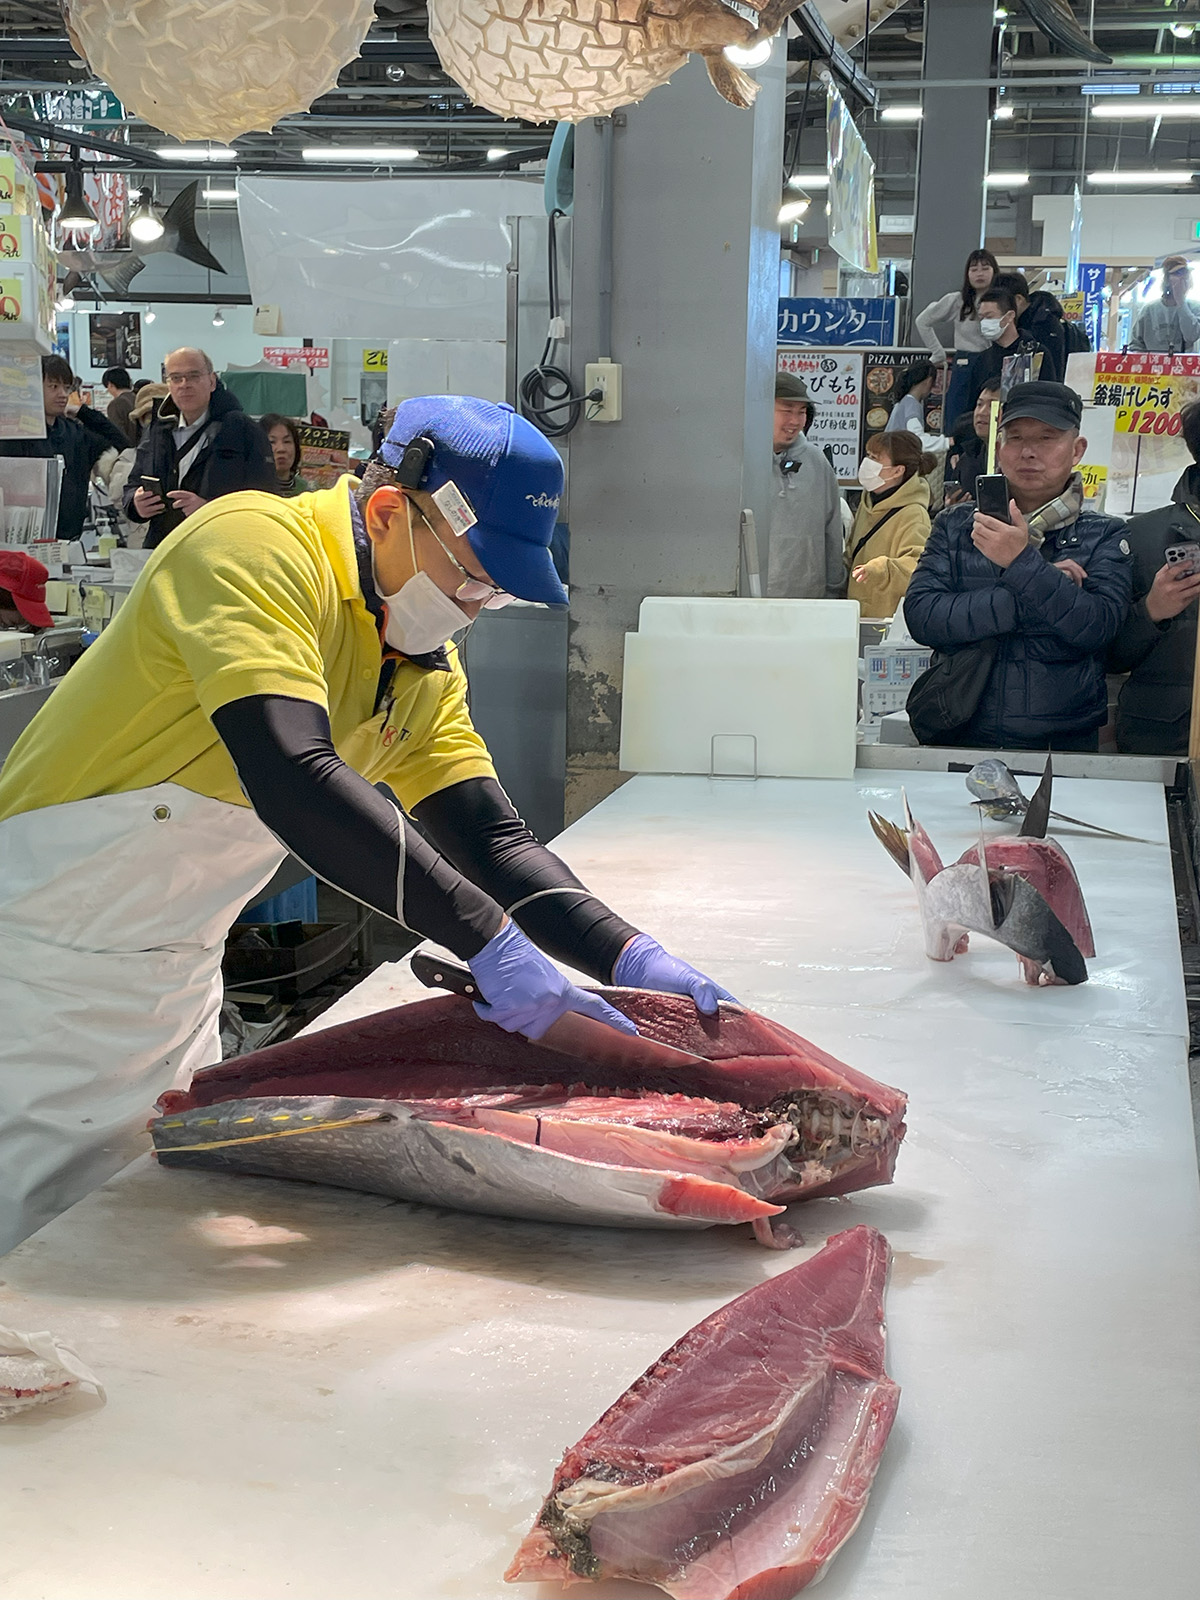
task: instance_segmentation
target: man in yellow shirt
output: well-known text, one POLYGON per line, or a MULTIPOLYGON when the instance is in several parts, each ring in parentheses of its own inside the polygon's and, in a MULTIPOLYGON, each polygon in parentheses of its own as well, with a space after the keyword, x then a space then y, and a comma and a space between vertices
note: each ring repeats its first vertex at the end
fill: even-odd
POLYGON ((711 1012, 726 992, 607 909, 524 827, 498 783, 486 748, 470 722, 464 673, 448 640, 484 608, 520 599, 565 604, 548 550, 562 485, 562 463, 546 439, 508 407, 447 395, 405 402, 362 481, 288 500, 257 493, 233 494, 196 513, 156 550, 119 615, 62 683, 16 745, 0 778, 0 1253, 122 1166, 158 1094, 219 1057, 220 961, 230 922, 268 881, 287 850, 360 902, 445 945, 472 967, 489 1021, 536 1039, 568 1009, 629 1029, 620 1013, 568 983, 542 949, 605 982, 675 991, 711 1012))

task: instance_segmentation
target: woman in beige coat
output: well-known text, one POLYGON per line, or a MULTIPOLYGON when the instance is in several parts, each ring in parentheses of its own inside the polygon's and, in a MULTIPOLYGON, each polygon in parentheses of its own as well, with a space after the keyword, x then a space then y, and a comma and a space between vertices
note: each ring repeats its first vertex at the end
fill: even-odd
POLYGON ((914 433, 896 432, 877 435, 868 441, 858 477, 865 489, 846 542, 846 564, 849 575, 847 597, 858 600, 862 617, 891 618, 900 604, 930 532, 928 473, 935 469, 937 459, 925 452, 914 433))

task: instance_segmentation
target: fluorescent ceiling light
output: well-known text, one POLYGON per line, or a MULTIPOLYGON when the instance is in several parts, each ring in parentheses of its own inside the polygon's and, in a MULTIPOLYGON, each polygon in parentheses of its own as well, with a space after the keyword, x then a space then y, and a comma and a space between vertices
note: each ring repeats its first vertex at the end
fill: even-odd
POLYGON ((733 64, 744 69, 753 69, 764 65, 770 58, 773 40, 769 38, 747 46, 729 45, 723 51, 725 58, 733 64))
POLYGON ((488 161, 496 161, 505 158, 509 153, 508 149, 504 147, 491 147, 486 152, 486 157, 488 161))
POLYGON ((797 172, 788 179, 788 187, 806 191, 829 188, 829 176, 827 171, 813 173, 797 172))
POLYGON ((221 146, 176 146, 172 147, 159 147, 155 153, 163 159, 185 162, 223 162, 236 159, 239 152, 232 148, 221 146))
POLYGON ((1111 81, 1099 80, 1080 85, 1080 94, 1087 96, 1134 95, 1139 94, 1139 85, 1135 83, 1119 83, 1111 81))
POLYGON ((1015 107, 1010 104, 999 104, 995 109, 993 115, 993 120, 1010 120, 1014 118, 1015 112, 1015 107))
POLYGON ((891 105, 883 108, 880 113, 881 120, 896 122, 916 122, 921 120, 923 115, 922 107, 918 105, 891 105))
POLYGON ((805 215, 810 205, 808 198, 799 200, 786 202, 780 207, 777 220, 780 225, 784 225, 797 221, 805 215))
POLYGON ((1025 185, 1029 182, 1029 173, 1013 171, 988 172, 985 181, 987 187, 1008 188, 1025 185))
POLYGON ((1097 119, 1110 120, 1140 118, 1144 119, 1171 118, 1188 118, 1200 121, 1200 108, 1189 98, 1177 103, 1167 100, 1153 100, 1149 97, 1139 96, 1118 97, 1092 108, 1092 116, 1097 119))
POLYGON ((1192 174, 1188 172, 1150 171, 1101 171, 1087 174, 1087 182, 1096 185, 1120 185, 1140 187, 1179 187, 1192 185, 1192 174))
POLYGON ((359 162, 379 164, 419 159, 420 152, 417 148, 384 146, 375 147, 323 146, 305 148, 302 152, 303 159, 312 162, 355 163, 359 162))
POLYGON ((228 189, 206 188, 201 191, 203 200, 212 201, 236 201, 238 197, 238 192, 237 188, 228 189))

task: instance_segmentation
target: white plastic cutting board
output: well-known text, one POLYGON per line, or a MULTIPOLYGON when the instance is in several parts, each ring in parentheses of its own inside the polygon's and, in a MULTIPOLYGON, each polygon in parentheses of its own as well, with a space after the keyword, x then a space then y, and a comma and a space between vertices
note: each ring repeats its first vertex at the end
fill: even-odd
POLYGON ((731 776, 850 778, 855 766, 857 705, 858 605, 852 601, 651 597, 641 603, 638 634, 626 634, 620 762, 623 771, 731 776))

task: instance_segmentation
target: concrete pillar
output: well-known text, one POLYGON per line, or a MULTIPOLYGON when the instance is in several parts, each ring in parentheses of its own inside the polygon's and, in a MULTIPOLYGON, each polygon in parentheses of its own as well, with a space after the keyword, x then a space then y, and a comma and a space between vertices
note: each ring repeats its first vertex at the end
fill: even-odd
MULTIPOLYGON (((965 258, 983 242, 986 204, 985 182, 990 128, 989 90, 985 87, 953 88, 926 87, 923 92, 912 279, 912 305, 917 311, 961 284, 965 258)), ((926 0, 923 78, 928 82, 989 78, 994 27, 993 7, 978 0, 926 0)))
POLYGON ((731 595, 739 592, 739 513, 746 506, 755 511, 764 566, 768 526, 778 283, 784 84, 783 40, 777 40, 772 61, 754 74, 762 88, 753 111, 739 110, 718 97, 698 56, 640 103, 617 114, 610 129, 594 120, 579 124, 576 135, 572 270, 572 369, 581 388, 585 363, 608 354, 623 367, 623 420, 612 424, 581 422, 570 438, 569 495, 571 606, 567 736, 567 821, 583 813, 619 785, 618 756, 624 634, 635 629, 640 601, 651 594, 731 595), (611 296, 605 268, 605 141, 611 141, 611 296), (602 345, 611 315, 611 348, 602 345))

